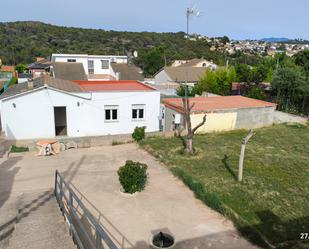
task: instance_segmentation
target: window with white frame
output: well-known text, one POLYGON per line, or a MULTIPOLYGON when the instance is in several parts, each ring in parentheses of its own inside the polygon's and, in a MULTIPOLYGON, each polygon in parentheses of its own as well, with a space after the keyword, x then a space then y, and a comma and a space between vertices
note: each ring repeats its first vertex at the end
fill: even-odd
POLYGON ((104 106, 105 116, 105 121, 117 121, 118 119, 118 112, 119 106, 117 105, 110 105, 108 106, 104 106))
POLYGON ((109 69, 109 60, 101 60, 101 68, 104 69, 109 69))
POLYGON ((76 62, 76 59, 67 59, 67 62, 76 62))
POLYGON ((137 104, 139 105, 136 104, 132 105, 132 119, 135 120, 143 120, 145 116, 145 105, 137 104))

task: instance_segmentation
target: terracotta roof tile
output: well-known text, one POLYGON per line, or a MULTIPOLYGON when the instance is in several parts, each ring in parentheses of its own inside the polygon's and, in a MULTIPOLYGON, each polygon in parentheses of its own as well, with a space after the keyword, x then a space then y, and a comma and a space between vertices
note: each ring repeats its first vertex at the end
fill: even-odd
POLYGON ((89 92, 120 91, 155 91, 157 90, 153 88, 138 81, 131 80, 117 81, 82 81, 76 80, 78 81, 72 81, 74 82, 80 86, 84 91, 89 92))
MULTIPOLYGON (((248 108, 271 107, 275 107, 276 104, 260 100, 245 97, 241 96, 217 96, 215 97, 200 97, 190 98, 190 104, 194 104, 194 108, 193 106, 192 112, 198 113, 205 112, 210 112, 218 110, 226 110, 231 109, 248 108)), ((183 112, 183 107, 182 98, 167 98, 162 101, 166 106, 179 112, 183 112)))

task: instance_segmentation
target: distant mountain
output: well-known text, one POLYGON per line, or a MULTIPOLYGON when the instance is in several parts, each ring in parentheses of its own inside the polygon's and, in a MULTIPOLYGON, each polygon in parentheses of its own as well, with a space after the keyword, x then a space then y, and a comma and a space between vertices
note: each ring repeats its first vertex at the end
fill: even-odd
POLYGON ((268 42, 288 42, 291 40, 287 38, 278 38, 272 37, 270 38, 265 38, 261 39, 261 41, 268 42))

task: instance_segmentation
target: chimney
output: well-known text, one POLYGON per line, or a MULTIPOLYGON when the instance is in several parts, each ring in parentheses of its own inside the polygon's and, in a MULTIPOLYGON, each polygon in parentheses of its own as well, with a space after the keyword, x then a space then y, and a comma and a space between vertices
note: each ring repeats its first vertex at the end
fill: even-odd
POLYGON ((29 79, 27 83, 28 85, 28 89, 33 89, 34 85, 34 83, 32 79, 29 79))

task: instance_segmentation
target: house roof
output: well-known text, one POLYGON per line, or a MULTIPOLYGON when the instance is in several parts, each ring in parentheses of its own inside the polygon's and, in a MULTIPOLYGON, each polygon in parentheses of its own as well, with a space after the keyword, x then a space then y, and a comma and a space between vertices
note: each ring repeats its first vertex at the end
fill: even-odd
POLYGON ((205 73, 207 69, 203 67, 182 66, 180 67, 166 67, 163 69, 168 75, 171 79, 172 81, 177 82, 185 82, 187 77, 187 81, 190 82, 198 82, 200 79, 205 73))
POLYGON ((66 80, 84 80, 87 78, 85 73, 84 68, 82 63, 59 62, 54 62, 53 64, 52 62, 54 77, 56 78, 66 80))
POLYGON ((0 71, 5 72, 15 72, 15 66, 2 65, 0 68, 0 71))
POLYGON ((83 89, 83 91, 88 92, 97 92, 122 91, 155 91, 157 90, 151 87, 138 81, 130 80, 124 80, 122 81, 73 81, 83 89))
MULTIPOLYGON (((191 112, 197 113, 210 112, 220 110, 249 108, 273 107, 277 105, 276 104, 268 102, 241 96, 216 96, 212 97, 195 97, 189 99, 189 103, 194 105, 191 112)), ((183 112, 183 105, 182 98, 167 98, 162 101, 169 108, 179 112, 183 112)))
POLYGON ((39 59, 41 58, 37 58, 37 61, 28 65, 28 68, 31 69, 46 69, 50 67, 51 63, 48 59, 43 58, 39 59))
POLYGON ((185 66, 183 65, 190 66, 194 66, 199 63, 205 61, 205 59, 201 59, 195 58, 196 59, 192 59, 190 60, 186 63, 180 66, 185 66))
POLYGON ((78 85, 72 82, 60 79, 53 78, 48 76, 42 76, 44 77, 40 77, 33 80, 33 87, 29 89, 28 83, 24 83, 16 84, 7 89, 5 92, 0 95, 0 99, 2 99, 14 96, 18 94, 19 94, 32 91, 39 88, 46 86, 60 90, 68 92, 83 92, 83 89, 78 85))
POLYGON ((144 80, 144 78, 142 74, 140 73, 140 69, 134 65, 129 65, 126 63, 111 63, 112 69, 113 69, 115 73, 119 73, 120 75, 119 80, 140 80, 140 81, 144 80))

